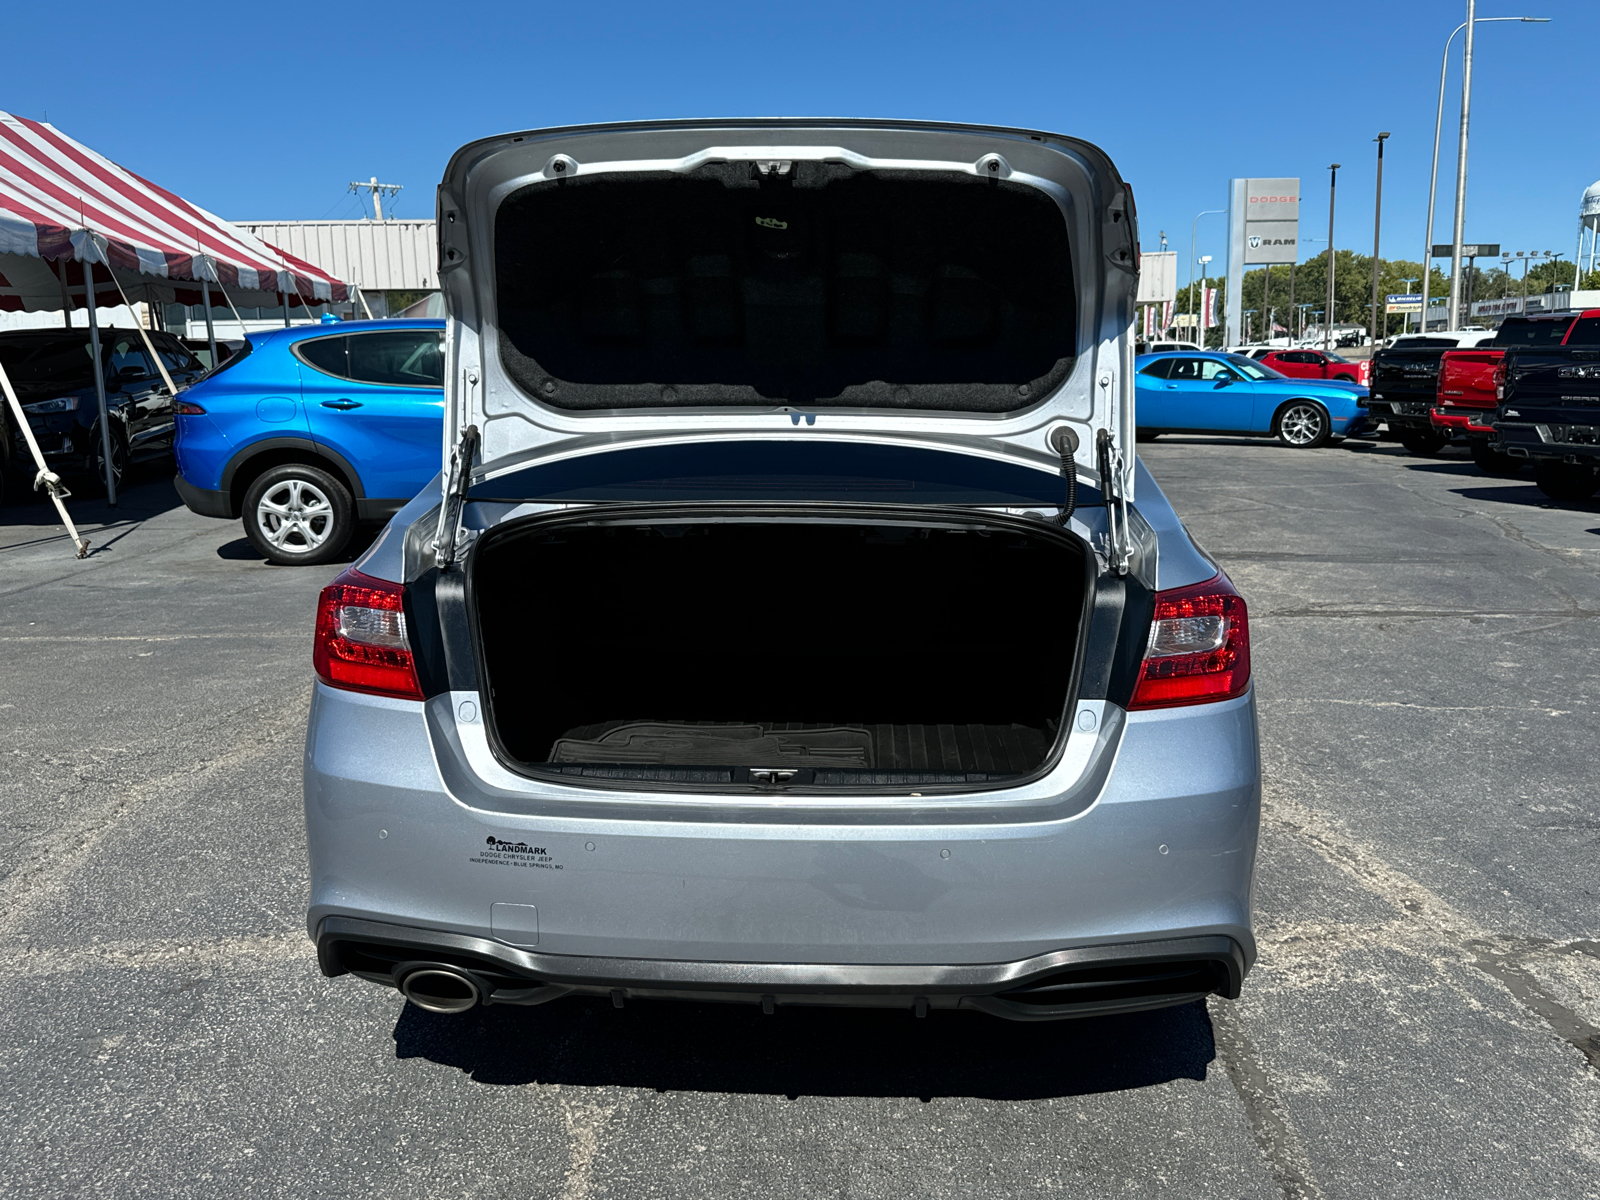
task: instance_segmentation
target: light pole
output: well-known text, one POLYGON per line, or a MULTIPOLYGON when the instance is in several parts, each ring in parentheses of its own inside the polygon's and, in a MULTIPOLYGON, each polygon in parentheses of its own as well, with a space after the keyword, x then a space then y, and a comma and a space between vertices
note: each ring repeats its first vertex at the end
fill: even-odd
POLYGON ((1243 314, 1245 318, 1245 340, 1248 344, 1251 340, 1251 333, 1252 323, 1250 318, 1259 311, 1256 309, 1243 310, 1243 314))
MULTIPOLYGON (((1197 299, 1193 290, 1194 280, 1194 269, 1197 247, 1196 241, 1198 220, 1207 215, 1221 215, 1228 210, 1207 210, 1197 214, 1192 224, 1191 232, 1190 281, 1190 307, 1192 312, 1197 303, 1197 299)), ((1209 257, 1204 261, 1210 261, 1209 257)))
POLYGON ((1461 298, 1461 284, 1460 273, 1462 254, 1471 90, 1472 63, 1475 26, 1475 0, 1467 0, 1467 15, 1462 74, 1462 96, 1458 136, 1458 147, 1451 261, 1450 287, 1447 312, 1447 331, 1455 331, 1459 326, 1459 306, 1461 298))
POLYGON ((1335 274, 1334 251, 1334 219, 1336 192, 1336 176, 1341 164, 1330 164, 1330 207, 1327 258, 1327 288, 1326 311, 1329 317, 1323 324, 1323 348, 1325 352, 1330 348, 1330 328, 1335 312, 1335 289, 1334 282, 1335 274))
MULTIPOLYGON (((1442 115, 1449 50, 1454 37, 1467 27, 1465 21, 1448 36, 1442 56, 1436 114, 1436 123, 1429 191, 1429 200, 1426 224, 1426 243, 1422 263, 1424 271, 1422 295, 1422 316, 1419 327, 1419 332, 1426 332, 1426 318, 1431 280, 1432 242, 1439 152, 1442 129, 1442 115)), ((1523 23, 1548 23, 1549 18, 1523 16, 1509 17, 1474 18, 1475 23, 1485 23, 1513 21, 1523 23)))
POLYGON ((1375 139, 1377 146, 1377 154, 1372 287, 1372 341, 1375 346, 1378 339, 1377 325, 1379 293, 1379 265, 1384 142, 1390 136, 1390 132, 1380 132, 1375 139))
POLYGON ((1200 311, 1196 316, 1196 322, 1194 327, 1195 343, 1200 350, 1205 348, 1204 334, 1201 325, 1204 320, 1204 307, 1203 299, 1206 288, 1207 266, 1213 259, 1213 255, 1199 256, 1197 261, 1200 267, 1200 311))

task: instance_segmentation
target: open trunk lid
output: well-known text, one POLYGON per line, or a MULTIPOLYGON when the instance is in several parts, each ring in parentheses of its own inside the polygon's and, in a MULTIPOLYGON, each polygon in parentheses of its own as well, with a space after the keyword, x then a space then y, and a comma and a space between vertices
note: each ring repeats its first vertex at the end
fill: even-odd
POLYGON ((1093 486, 1107 464, 1120 500, 1133 494, 1133 313, 1138 262, 1133 195, 1103 152, 1083 141, 1025 130, 885 121, 751 120, 609 125, 543 130, 484 139, 456 152, 439 191, 440 270, 448 307, 446 451, 456 453, 477 433, 463 492, 580 454, 711 441, 834 442, 941 450, 1059 472, 1061 448, 1075 445, 1075 469, 1093 486))

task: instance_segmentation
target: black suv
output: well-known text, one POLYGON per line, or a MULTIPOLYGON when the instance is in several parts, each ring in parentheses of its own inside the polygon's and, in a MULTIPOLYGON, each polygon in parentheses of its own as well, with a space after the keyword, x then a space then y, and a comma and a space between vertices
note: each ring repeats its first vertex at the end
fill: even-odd
MULTIPOLYGON (((87 329, 37 329, 0 333, 0 357, 48 465, 62 475, 85 473, 104 479, 102 443, 90 337, 87 329)), ((110 421, 113 471, 119 479, 130 461, 170 453, 175 429, 175 404, 137 329, 101 329, 101 364, 110 421)), ((170 377, 180 389, 205 374, 205 366, 171 334, 157 331, 148 334, 170 377)), ((11 438, 11 474, 30 479, 36 471, 22 437, 11 438)))

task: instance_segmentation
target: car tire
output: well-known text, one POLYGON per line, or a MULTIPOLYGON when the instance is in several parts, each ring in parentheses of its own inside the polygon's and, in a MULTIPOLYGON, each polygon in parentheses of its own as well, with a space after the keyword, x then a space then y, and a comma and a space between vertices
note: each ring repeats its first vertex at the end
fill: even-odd
POLYGON ((1334 376, 1333 378, 1337 381, 1347 382, 1352 383, 1356 382, 1354 376, 1345 373, 1341 373, 1334 376))
POLYGON ((1326 409, 1314 400, 1292 400, 1282 407, 1274 418, 1273 431, 1281 443, 1287 447, 1297 449, 1316 448, 1326 443, 1331 435, 1331 419, 1326 409))
POLYGON ((1553 500, 1571 502, 1581 502, 1591 497, 1600 487, 1600 476, 1593 467, 1585 464, 1571 464, 1547 460, 1536 460, 1534 467, 1535 481, 1540 491, 1553 500))
POLYGON ((242 517, 247 538, 269 561, 284 565, 318 565, 338 557, 350 541, 355 525, 354 503, 347 488, 327 471, 301 462, 272 467, 251 483, 244 496, 242 517))
MULTIPOLYGON (((100 426, 96 424, 92 430, 92 450, 89 456, 87 469, 93 476, 95 489, 101 494, 105 494, 106 484, 105 458, 100 426)), ((111 432, 112 471, 117 490, 121 491, 127 476, 128 458, 128 448, 125 436, 113 425, 111 432)))
POLYGON ((1485 473, 1494 476, 1514 476, 1520 473, 1524 461, 1492 448, 1492 444, 1485 438, 1474 438, 1471 442, 1471 455, 1476 466, 1485 473))
POLYGON ((1450 440, 1448 435, 1436 433, 1407 432, 1402 434, 1400 438, 1401 443, 1409 453, 1423 457, 1431 457, 1437 455, 1450 440))

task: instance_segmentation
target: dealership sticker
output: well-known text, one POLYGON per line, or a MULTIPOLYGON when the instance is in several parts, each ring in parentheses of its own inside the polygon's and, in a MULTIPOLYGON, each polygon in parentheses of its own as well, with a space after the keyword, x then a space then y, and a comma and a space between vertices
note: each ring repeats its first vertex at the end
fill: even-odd
POLYGON ((474 864, 557 870, 563 869, 546 848, 523 841, 511 841, 489 836, 484 847, 468 860, 474 864))

